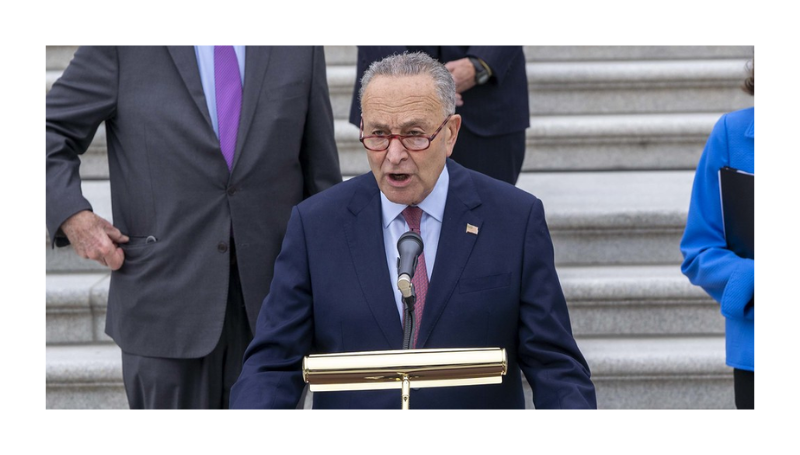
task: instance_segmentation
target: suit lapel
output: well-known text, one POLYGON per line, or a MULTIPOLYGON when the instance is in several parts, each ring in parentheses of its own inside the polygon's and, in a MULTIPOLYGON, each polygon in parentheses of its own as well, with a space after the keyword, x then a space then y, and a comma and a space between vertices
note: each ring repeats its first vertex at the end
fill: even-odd
POLYGON ((201 81, 194 47, 190 46, 167 46, 170 54, 193 100, 205 119, 209 128, 213 130, 213 125, 210 117, 204 92, 201 81))
POLYGON ((384 335, 389 349, 401 349, 403 335, 400 317, 397 310, 385 254, 381 216, 381 205, 378 187, 371 173, 360 178, 363 183, 362 188, 356 191, 348 207, 353 216, 351 222, 343 227, 346 235, 359 283, 368 306, 384 335))
POLYGON ((428 291, 417 344, 417 348, 424 348, 426 342, 451 298, 479 235, 467 232, 467 224, 477 227, 479 232, 484 220, 472 211, 480 205, 481 201, 470 175, 464 168, 448 159, 447 165, 450 176, 450 181, 437 253, 428 291))
POLYGON ((247 46, 245 52, 245 73, 242 100, 242 104, 236 148, 233 165, 233 169, 238 162, 242 153, 243 145, 251 127, 257 106, 262 97, 261 96, 270 57, 272 52, 271 47, 265 46, 247 46))

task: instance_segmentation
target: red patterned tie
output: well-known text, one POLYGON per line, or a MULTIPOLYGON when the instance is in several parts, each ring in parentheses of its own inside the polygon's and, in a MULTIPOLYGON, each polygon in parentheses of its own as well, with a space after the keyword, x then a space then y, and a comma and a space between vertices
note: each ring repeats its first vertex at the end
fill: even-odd
MULTIPOLYGON (((416 328, 412 348, 416 346, 422 316, 428 288, 428 279, 424 251, 420 256, 412 280, 416 296, 415 311, 415 322, 416 328)), ((419 207, 413 206, 409 206, 401 212, 410 228, 413 232, 421 235, 420 226, 422 211, 419 207)))
POLYGON ((232 164, 236 145, 242 100, 242 87, 238 61, 233 46, 215 46, 214 53, 215 77, 215 84, 220 145, 224 157, 230 171, 232 164))

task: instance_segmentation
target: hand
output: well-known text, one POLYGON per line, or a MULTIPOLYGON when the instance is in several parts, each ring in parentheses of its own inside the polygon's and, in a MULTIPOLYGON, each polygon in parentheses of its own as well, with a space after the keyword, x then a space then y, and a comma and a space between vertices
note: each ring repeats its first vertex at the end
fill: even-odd
POLYGON ((445 66, 451 74, 456 83, 456 91, 460 94, 472 88, 475 84, 475 68, 469 58, 462 58, 462 59, 451 61, 446 63, 445 66))
POLYGON ((93 212, 84 210, 70 217, 62 224, 61 229, 65 233, 77 254, 82 257, 96 261, 112 270, 117 270, 122 267, 124 260, 124 252, 117 244, 126 243, 130 240, 110 223, 93 212))

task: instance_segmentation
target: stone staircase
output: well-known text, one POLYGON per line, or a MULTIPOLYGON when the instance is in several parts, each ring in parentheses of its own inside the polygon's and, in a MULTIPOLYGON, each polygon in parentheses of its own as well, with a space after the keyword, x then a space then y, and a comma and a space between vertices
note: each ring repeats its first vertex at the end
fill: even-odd
MULTIPOLYGON (((712 126, 723 112, 753 105, 753 100, 738 89, 753 46, 637 46, 615 47, 526 46, 531 114, 526 161, 517 186, 542 198, 555 246, 557 265, 570 310, 574 332, 592 370, 600 408, 733 408, 732 373, 724 362, 724 322, 715 303, 680 274, 678 245, 686 218, 693 171, 712 126)), ((47 249, 47 408, 126 408, 118 350, 103 332, 109 273, 65 249, 47 249)), ((370 170, 355 127, 346 122, 355 72, 355 47, 330 46, 326 48, 329 85, 336 122, 336 136, 343 174, 351 176, 370 170)), ((81 167, 84 192, 101 215, 110 217, 104 132, 101 127, 81 167)), ((47 47, 47 89, 55 81, 75 51, 74 47, 47 47)))

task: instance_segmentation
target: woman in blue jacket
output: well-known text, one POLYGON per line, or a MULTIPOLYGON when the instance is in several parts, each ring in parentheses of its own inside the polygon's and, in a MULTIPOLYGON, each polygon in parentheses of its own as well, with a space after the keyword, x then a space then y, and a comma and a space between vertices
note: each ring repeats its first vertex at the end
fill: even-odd
MULTIPOLYGON (((724 114, 716 124, 708 140, 696 170, 686 228, 680 246, 684 259, 681 270, 692 283, 701 287, 720 304, 722 314, 726 321, 726 363, 734 369, 734 390, 736 406, 740 409, 752 409, 754 405, 754 260, 739 257, 727 248, 723 225, 718 171, 725 166, 750 173, 754 173, 754 107, 724 114)), ((750 95, 754 95, 754 72, 751 64, 750 73, 745 82, 745 89, 750 95)))

